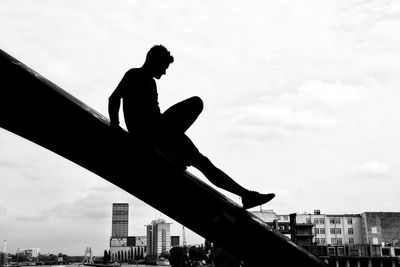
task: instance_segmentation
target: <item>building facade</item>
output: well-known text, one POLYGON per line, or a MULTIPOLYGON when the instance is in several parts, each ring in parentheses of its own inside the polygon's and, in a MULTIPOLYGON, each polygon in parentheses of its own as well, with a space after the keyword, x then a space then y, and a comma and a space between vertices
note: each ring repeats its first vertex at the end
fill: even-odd
POLYGON ((39 248, 18 248, 16 252, 17 254, 21 254, 25 255, 29 257, 36 258, 39 256, 40 250, 39 248))
POLYGON ((0 267, 1 267, 7 264, 8 262, 8 254, 3 252, 0 252, 0 267))
MULTIPOLYGON (((350 245, 381 245, 400 246, 400 212, 366 212, 359 214, 323 214, 318 210, 314 210, 314 214, 304 213, 295 213, 295 223, 299 227, 311 226, 312 233, 306 233, 313 236, 311 242, 316 245, 329 245, 333 246, 350 245)), ((254 214, 268 224, 275 227, 288 237, 290 238, 293 231, 290 221, 290 215, 279 215, 271 210, 253 211, 254 214)))
POLYGON ((170 223, 166 223, 164 219, 153 220, 150 225, 147 225, 147 255, 155 255, 159 256, 162 252, 168 252, 171 248, 170 223))
POLYGON ((362 222, 362 237, 363 243, 367 244, 389 246, 396 247, 394 246, 400 247, 400 212, 365 212, 361 214, 362 222))
POLYGON ((326 214, 322 214, 316 209, 313 214, 297 214, 297 223, 312 224, 314 225, 313 230, 314 237, 312 242, 318 245, 349 245, 362 244, 362 231, 361 214, 338 214, 332 215, 326 214))
POLYGON ((331 266, 399 266, 400 252, 400 213, 396 212, 366 212, 359 214, 321 214, 319 210, 315 210, 313 214, 303 213, 296 213, 288 215, 279 215, 270 210, 252 212, 265 222, 285 235, 293 241, 324 261, 331 266))
POLYGON ((123 262, 127 262, 144 258, 146 255, 146 248, 147 244, 145 236, 128 236, 129 220, 129 203, 113 203, 112 208, 112 228, 110 240, 110 247, 109 254, 110 252, 111 261, 123 262))
POLYGON ((112 232, 111 237, 116 238, 125 238, 128 236, 128 232, 129 210, 129 204, 127 203, 113 203, 112 210, 112 232))

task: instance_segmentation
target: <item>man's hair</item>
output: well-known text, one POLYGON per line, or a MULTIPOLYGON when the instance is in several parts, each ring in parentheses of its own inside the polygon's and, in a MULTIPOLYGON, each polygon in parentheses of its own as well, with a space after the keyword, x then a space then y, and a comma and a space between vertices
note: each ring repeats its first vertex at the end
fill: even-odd
POLYGON ((174 62, 174 58, 173 57, 167 49, 162 45, 154 45, 148 52, 146 58, 146 62, 157 63, 165 63, 170 64, 174 62))

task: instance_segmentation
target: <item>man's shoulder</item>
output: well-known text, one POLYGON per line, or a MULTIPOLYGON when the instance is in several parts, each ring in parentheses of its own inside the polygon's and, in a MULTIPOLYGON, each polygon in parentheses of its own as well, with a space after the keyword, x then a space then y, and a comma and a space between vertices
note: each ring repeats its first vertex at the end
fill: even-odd
POLYGON ((128 70, 125 74, 127 76, 140 76, 141 69, 139 68, 132 68, 128 70))

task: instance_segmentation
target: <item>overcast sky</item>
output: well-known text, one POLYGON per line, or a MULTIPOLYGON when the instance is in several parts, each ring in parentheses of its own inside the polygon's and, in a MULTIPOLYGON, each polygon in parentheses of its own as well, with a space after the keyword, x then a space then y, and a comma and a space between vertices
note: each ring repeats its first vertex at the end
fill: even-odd
MULTIPOLYGON (((263 192, 276 192, 276 198, 264 207, 280 214, 318 210, 330 214, 357 213, 368 211, 399 211, 400 121, 400 1, 370 0, 315 0, 195 1, 122 1, 0 0, 0 48, 18 59, 103 114, 107 115, 107 99, 127 69, 142 66, 146 52, 154 44, 164 44, 173 54, 175 61, 158 84, 160 106, 162 110, 177 102, 194 95, 200 96, 205 102, 205 110, 188 133, 204 154, 242 185, 263 192)), ((128 202, 130 206, 130 235, 145 235, 145 225, 160 217, 172 222, 172 235, 181 235, 181 225, 127 193, 88 171, 59 156, 0 128, 0 240, 8 239, 8 252, 13 253, 19 247, 38 247, 44 252, 83 255, 86 246, 90 246, 100 256, 107 247, 111 230, 111 208, 113 202, 128 202)), ((188 243, 200 243, 204 240, 188 230, 188 243)), ((241 199, 223 191, 239 204, 241 199)), ((14 102, 17 110, 19 99, 1 99, 14 102)))

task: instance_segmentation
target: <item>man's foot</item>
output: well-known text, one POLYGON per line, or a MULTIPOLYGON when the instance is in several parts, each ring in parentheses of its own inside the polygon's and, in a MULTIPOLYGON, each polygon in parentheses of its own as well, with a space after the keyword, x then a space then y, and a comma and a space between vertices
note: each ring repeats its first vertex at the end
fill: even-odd
POLYGON ((275 196, 275 194, 273 193, 265 194, 261 194, 257 192, 253 191, 249 191, 249 193, 243 196, 242 197, 243 208, 245 209, 249 209, 266 203, 273 199, 275 196))

